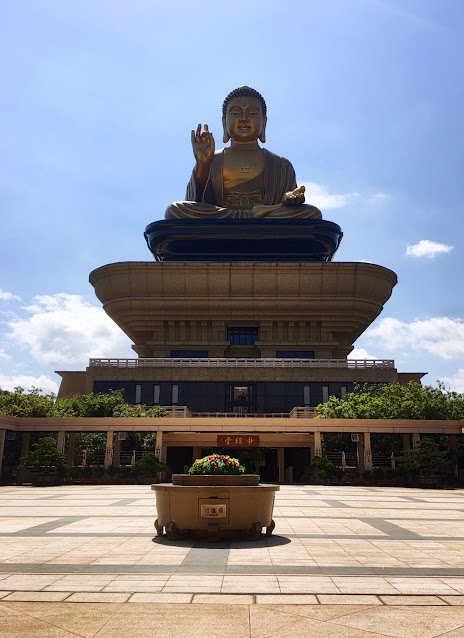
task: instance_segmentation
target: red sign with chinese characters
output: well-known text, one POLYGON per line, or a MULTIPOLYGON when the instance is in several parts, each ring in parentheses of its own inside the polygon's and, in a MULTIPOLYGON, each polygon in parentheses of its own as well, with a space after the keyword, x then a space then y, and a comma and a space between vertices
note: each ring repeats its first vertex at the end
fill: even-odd
POLYGON ((243 448, 252 447, 259 447, 259 436, 246 434, 231 434, 227 435, 217 435, 217 446, 220 447, 243 448))

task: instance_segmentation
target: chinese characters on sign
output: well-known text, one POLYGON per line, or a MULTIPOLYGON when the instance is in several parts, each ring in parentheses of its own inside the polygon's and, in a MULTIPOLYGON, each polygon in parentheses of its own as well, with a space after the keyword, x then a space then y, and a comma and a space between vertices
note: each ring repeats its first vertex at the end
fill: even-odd
POLYGON ((217 435, 217 446, 220 447, 243 448, 252 447, 259 447, 259 436, 246 434, 231 434, 227 435, 217 435))
POLYGON ((201 504, 201 518, 225 518, 227 515, 227 505, 219 503, 214 505, 209 505, 201 504))

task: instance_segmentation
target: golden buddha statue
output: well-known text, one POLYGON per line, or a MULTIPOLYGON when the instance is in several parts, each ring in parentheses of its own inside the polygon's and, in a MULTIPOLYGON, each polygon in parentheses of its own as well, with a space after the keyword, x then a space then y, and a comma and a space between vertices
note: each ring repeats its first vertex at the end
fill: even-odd
POLYGON ((266 104, 262 95, 250 87, 244 86, 230 92, 223 102, 223 143, 231 141, 231 145, 215 153, 215 139, 205 123, 203 132, 200 124, 191 134, 192 147, 196 162, 187 190, 186 201, 172 203, 166 210, 165 219, 188 218, 305 218, 322 219, 321 212, 316 207, 305 204, 305 186, 297 187, 294 169, 289 161, 259 146, 258 141, 265 142, 266 114, 266 104))

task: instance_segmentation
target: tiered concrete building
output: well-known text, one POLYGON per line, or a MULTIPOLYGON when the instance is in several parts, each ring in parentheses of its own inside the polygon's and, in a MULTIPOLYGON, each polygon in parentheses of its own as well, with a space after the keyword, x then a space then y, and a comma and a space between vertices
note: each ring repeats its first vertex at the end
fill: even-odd
POLYGON ((332 395, 339 397, 352 390, 354 383, 406 382, 412 379, 420 380, 422 373, 399 373, 392 360, 363 361, 347 359, 354 342, 380 313, 397 280, 394 272, 374 264, 321 261, 292 262, 274 257, 272 261, 185 261, 121 262, 104 266, 90 273, 90 280, 106 312, 132 340, 136 356, 132 359, 92 359, 85 372, 59 371, 62 378, 59 396, 123 389, 126 401, 136 404, 166 406, 180 427, 169 425, 158 451, 174 471, 181 471, 205 450, 224 446, 224 433, 229 434, 231 447, 246 435, 259 436, 259 446, 267 449, 267 464, 274 479, 300 475, 313 455, 321 453, 321 439, 314 420, 315 407, 332 395))

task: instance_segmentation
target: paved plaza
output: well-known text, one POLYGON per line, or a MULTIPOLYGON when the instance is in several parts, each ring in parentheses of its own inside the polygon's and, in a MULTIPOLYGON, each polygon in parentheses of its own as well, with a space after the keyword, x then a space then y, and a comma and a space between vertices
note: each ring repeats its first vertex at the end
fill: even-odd
POLYGON ((276 497, 274 536, 257 542, 243 541, 211 543, 188 540, 170 542, 154 535, 155 497, 149 486, 0 487, 0 635, 8 638, 22 635, 67 638, 73 636, 109 638, 138 627, 140 633, 157 630, 164 636, 204 635, 261 637, 280 636, 348 636, 464 637, 464 491, 364 487, 282 486, 276 497))

